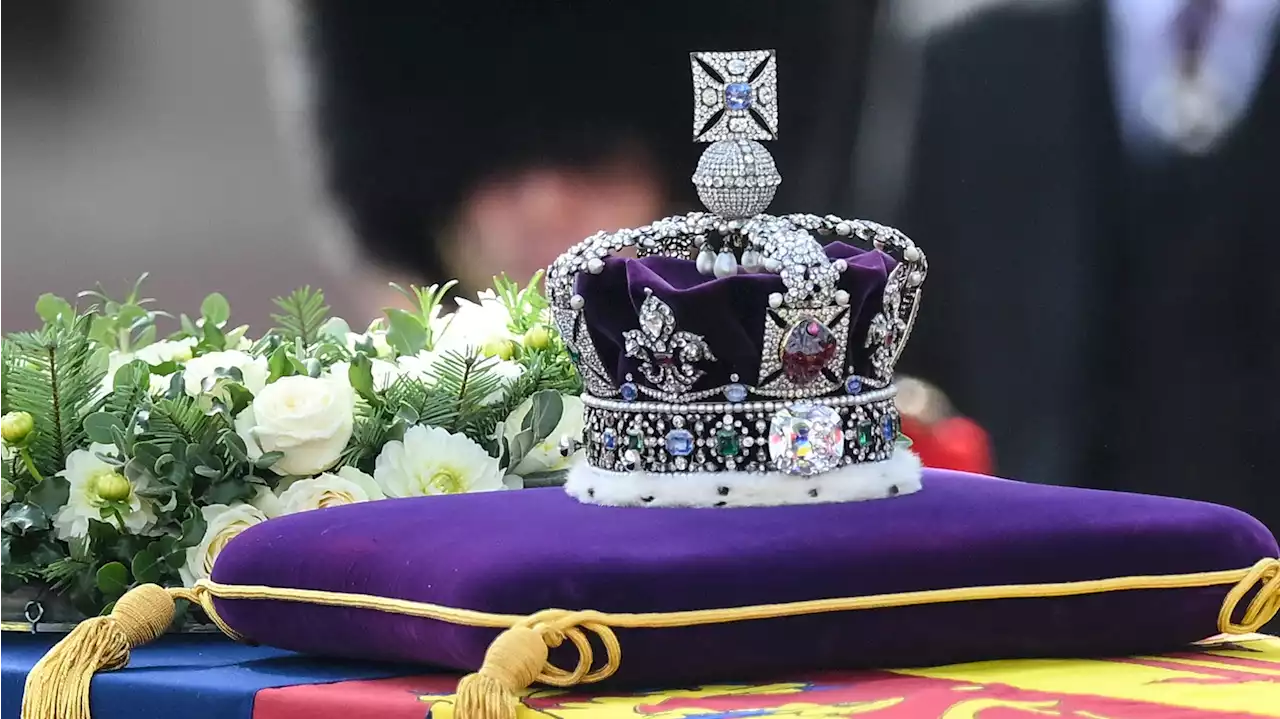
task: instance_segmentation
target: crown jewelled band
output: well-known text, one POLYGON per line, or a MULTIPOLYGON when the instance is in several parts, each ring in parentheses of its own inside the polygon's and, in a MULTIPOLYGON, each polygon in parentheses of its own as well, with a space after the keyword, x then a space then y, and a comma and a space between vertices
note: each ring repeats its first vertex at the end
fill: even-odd
POLYGON ((811 478, 852 466, 885 463, 894 456, 901 424, 894 402, 893 371, 916 319, 920 290, 929 267, 923 252, 898 230, 872 222, 806 214, 775 216, 763 214, 781 181, 775 162, 761 141, 777 139, 776 55, 771 51, 691 53, 694 88, 694 140, 709 143, 692 178, 708 211, 661 219, 644 227, 597 233, 573 246, 548 269, 547 286, 553 317, 584 382, 585 433, 564 443, 566 453, 584 444, 587 464, 608 476, 749 473, 811 478), (646 286, 631 329, 623 329, 606 355, 617 351, 628 372, 606 366, 586 323, 590 291, 582 291, 582 280, 604 272, 607 258, 629 248, 640 258, 667 257, 691 261, 700 274, 718 279, 774 275, 779 288, 768 294, 764 307, 744 308, 741 318, 763 315, 763 325, 745 328, 756 335, 759 358, 748 363, 754 376, 741 376, 742 357, 718 356, 728 351, 683 324, 677 308, 646 286), (822 237, 890 256, 878 307, 868 318, 841 285, 851 261, 827 254, 822 237))

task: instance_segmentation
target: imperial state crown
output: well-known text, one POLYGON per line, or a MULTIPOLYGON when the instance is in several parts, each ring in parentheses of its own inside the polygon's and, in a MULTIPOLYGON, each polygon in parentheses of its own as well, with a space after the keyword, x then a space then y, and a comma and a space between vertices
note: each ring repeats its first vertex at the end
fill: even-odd
POLYGON ((919 490, 920 461, 899 441, 900 418, 894 402, 893 370, 912 328, 928 266, 923 251, 899 231, 873 222, 807 214, 764 215, 782 178, 763 141, 777 138, 779 114, 774 51, 692 52, 694 140, 709 143, 692 178, 707 211, 665 218, 643 227, 598 233, 573 246, 549 267, 547 286, 555 320, 584 381, 585 435, 565 439, 566 453, 585 445, 586 462, 576 465, 566 486, 581 501, 600 504, 656 506, 732 506, 812 503, 889 497, 919 490))

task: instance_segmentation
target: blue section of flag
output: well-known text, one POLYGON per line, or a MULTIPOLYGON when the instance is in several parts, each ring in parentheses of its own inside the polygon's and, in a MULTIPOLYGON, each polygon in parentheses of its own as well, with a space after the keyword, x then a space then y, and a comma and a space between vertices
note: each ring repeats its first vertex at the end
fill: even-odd
MULTIPOLYGON (((172 635, 133 651, 128 669, 97 675, 92 684, 91 700, 94 719, 252 719, 254 696, 260 689, 341 681, 384 678, 422 672, 422 668, 321 660, 276 649, 238 645, 219 635, 172 635)), ((5 632, 0 657, 0 719, 19 719, 26 673, 61 635, 47 634, 35 635, 5 632)))

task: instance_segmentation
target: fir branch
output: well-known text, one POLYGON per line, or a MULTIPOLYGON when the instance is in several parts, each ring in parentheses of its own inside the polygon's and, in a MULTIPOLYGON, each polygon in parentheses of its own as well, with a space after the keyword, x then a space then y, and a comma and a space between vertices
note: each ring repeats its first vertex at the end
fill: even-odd
POLYGON ((49 476, 61 470, 68 455, 85 444, 84 417, 100 408, 105 400, 99 391, 106 370, 94 356, 94 346, 88 335, 93 315, 85 314, 70 323, 48 324, 39 332, 13 334, 7 340, 12 360, 5 380, 8 404, 7 411, 27 411, 35 420, 35 431, 29 445, 33 464, 42 475, 49 476))
POLYGON ((39 576, 51 585, 55 591, 61 591, 68 587, 82 573, 92 568, 92 563, 86 560, 68 557, 53 562, 39 572, 39 576))
POLYGON ((171 399, 167 398, 158 400, 151 406, 145 434, 146 438, 155 439, 167 444, 179 439, 191 445, 211 444, 214 437, 220 429, 217 418, 221 415, 206 415, 191 398, 184 395, 171 399))
POLYGON ((2 344, 0 351, 0 413, 6 413, 10 411, 9 400, 9 388, 11 374, 17 363, 19 358, 14 344, 6 340, 2 344))
POLYGON ((447 352, 431 368, 431 393, 439 396, 450 409, 450 420, 439 425, 452 432, 465 434, 473 438, 477 436, 476 432, 496 421, 499 409, 492 400, 492 395, 502 391, 503 380, 492 371, 495 364, 493 360, 447 352))
POLYGON ((274 303, 282 310, 283 314, 271 314, 272 319, 278 323, 278 328, 283 335, 292 340, 300 339, 305 347, 319 342, 322 328, 328 318, 329 307, 325 304, 322 290, 313 290, 309 285, 296 290, 287 297, 274 298, 274 303))

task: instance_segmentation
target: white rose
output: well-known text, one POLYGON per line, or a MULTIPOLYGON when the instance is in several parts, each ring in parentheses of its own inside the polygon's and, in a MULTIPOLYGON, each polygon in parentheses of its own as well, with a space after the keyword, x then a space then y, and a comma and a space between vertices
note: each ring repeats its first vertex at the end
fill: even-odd
POLYGON ((437 351, 455 351, 465 354, 472 353, 491 341, 514 340, 514 336, 509 328, 511 317, 507 309, 490 289, 478 294, 479 303, 462 298, 457 299, 458 307, 455 312, 432 323, 437 332, 432 348, 437 351))
POLYGON ((371 476, 350 466, 340 468, 336 474, 324 473, 313 479, 302 479, 295 482, 279 496, 284 515, 316 509, 367 501, 384 499, 385 495, 371 476))
POLYGON ((185 586, 192 587, 197 580, 209 578, 218 555, 229 542, 247 528, 268 520, 264 513, 252 505, 239 503, 231 506, 219 504, 202 507, 201 512, 207 526, 205 534, 200 543, 188 549, 185 564, 179 568, 179 573, 185 586))
POLYGON ((190 396, 195 397, 201 393, 204 380, 215 375, 219 369, 227 370, 237 367, 242 373, 244 386, 256 396, 264 387, 270 374, 267 358, 253 356, 239 350, 229 350, 208 353, 192 359, 185 364, 184 373, 185 392, 190 396))
MULTIPOLYGON (((522 461, 507 471, 521 476, 537 472, 552 471, 567 468, 574 460, 576 456, 566 457, 561 456, 559 448, 560 439, 564 436, 581 437, 584 424, 584 404, 578 396, 562 395, 563 411, 559 422, 549 436, 532 448, 522 461)), ((533 399, 529 398, 519 405, 503 423, 503 433, 508 443, 514 442, 515 437, 520 433, 522 422, 533 406, 533 399)))
POLYGON ((406 497, 496 490, 505 488, 497 460, 472 440, 461 434, 453 434, 442 428, 417 425, 407 430, 403 441, 390 441, 383 448, 376 460, 374 480, 388 497, 406 497))
POLYGON ((158 365, 170 362, 185 362, 192 358, 193 350, 197 343, 196 337, 177 340, 161 340, 148 345, 134 352, 133 358, 145 361, 150 365, 158 365))
POLYGON ((99 459, 96 454, 112 455, 116 453, 114 445, 92 444, 88 450, 75 450, 67 457, 65 469, 56 475, 68 480, 70 487, 67 503, 54 515, 53 522, 58 538, 65 541, 86 536, 90 519, 102 521, 101 510, 111 501, 123 503, 128 509, 121 513, 124 526, 131 534, 143 534, 155 524, 156 517, 150 502, 138 497, 136 490, 146 488, 142 483, 136 484, 127 479, 117 468, 99 459))
POLYGON ((352 433, 354 418, 354 396, 349 384, 330 378, 312 378, 301 374, 281 378, 261 390, 250 405, 235 418, 236 431, 245 442, 250 458, 255 459, 265 452, 279 451, 284 454, 272 468, 276 473, 286 475, 312 475, 327 469, 337 462, 352 433))

